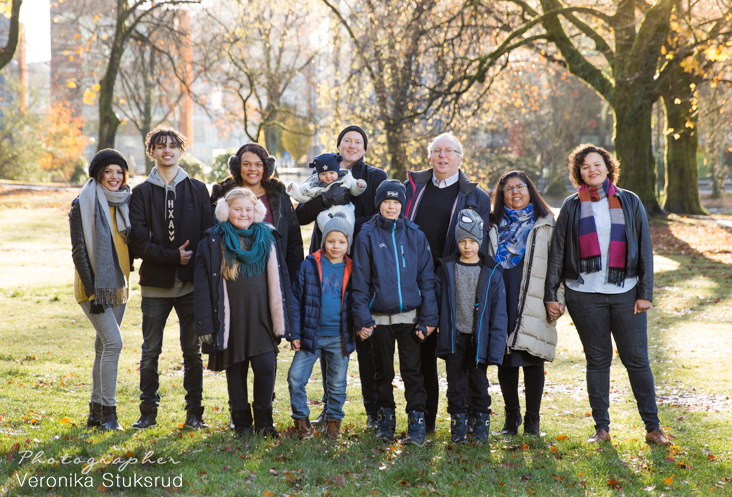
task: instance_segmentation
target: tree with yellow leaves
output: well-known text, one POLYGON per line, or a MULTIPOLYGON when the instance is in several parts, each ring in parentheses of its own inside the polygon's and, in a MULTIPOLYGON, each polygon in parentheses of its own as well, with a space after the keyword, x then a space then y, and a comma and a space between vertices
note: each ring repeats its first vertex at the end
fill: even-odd
POLYGON ((39 162, 41 169, 48 172, 62 181, 68 183, 76 170, 83 161, 83 151, 87 144, 87 140, 83 133, 83 118, 76 116, 72 109, 66 104, 62 102, 57 102, 50 107, 44 119, 40 121, 36 135, 42 150, 39 162))

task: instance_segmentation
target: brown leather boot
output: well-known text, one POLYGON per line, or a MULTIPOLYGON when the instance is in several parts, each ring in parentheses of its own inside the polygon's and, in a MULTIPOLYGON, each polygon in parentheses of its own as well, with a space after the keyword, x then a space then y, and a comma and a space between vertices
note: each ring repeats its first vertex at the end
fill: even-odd
POLYGON ((340 435, 341 423, 341 419, 327 419, 326 421, 325 436, 328 438, 333 440, 338 438, 340 435))
POLYGON ((669 446, 673 444, 664 434, 660 428, 646 434, 646 441, 653 444, 663 446, 669 446))
POLYGON ((598 429, 592 436, 587 439, 587 443, 598 443, 607 442, 611 441, 611 437, 608 431, 602 429, 598 429))
POLYGON ((294 419, 294 426, 298 434, 298 438, 301 440, 304 439, 308 439, 313 437, 315 431, 308 417, 304 418, 294 419))

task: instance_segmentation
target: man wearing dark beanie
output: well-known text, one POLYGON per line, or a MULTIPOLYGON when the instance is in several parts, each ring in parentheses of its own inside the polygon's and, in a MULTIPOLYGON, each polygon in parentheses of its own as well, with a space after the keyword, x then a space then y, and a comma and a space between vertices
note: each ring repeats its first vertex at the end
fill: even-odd
MULTIPOLYGON (((435 138, 428 146, 428 159, 432 168, 417 172, 408 172, 408 179, 405 183, 407 203, 405 216, 416 223, 424 233, 429 243, 436 268, 440 258, 446 257, 458 251, 455 229, 459 212, 464 209, 470 209, 477 212, 484 221, 486 229, 489 225, 489 217, 491 208, 489 195, 468 178, 460 169, 463 155, 462 145, 452 133, 443 133, 435 138)), ((425 419, 427 432, 435 430, 435 422, 439 400, 439 389, 436 358, 437 337, 433 333, 421 346, 422 361, 421 368, 427 393, 427 415, 425 419)), ((484 236, 481 252, 487 253, 488 236, 484 236)))
MULTIPOLYGON (((355 180, 364 180, 367 184, 366 190, 359 196, 351 197, 347 189, 339 186, 331 189, 305 203, 298 205, 296 212, 301 226, 315 221, 319 213, 335 205, 345 205, 351 202, 355 208, 355 222, 353 235, 354 241, 362 225, 377 213, 378 209, 374 202, 377 188, 388 177, 383 170, 373 167, 364 162, 363 158, 368 146, 368 138, 365 131, 359 126, 351 125, 344 128, 339 134, 337 141, 337 148, 343 159, 340 165, 342 169, 349 169, 355 180)), ((374 377, 375 373, 373 363, 372 342, 369 338, 365 340, 356 339, 357 353, 364 405, 367 416, 367 427, 375 429, 377 410, 375 406, 376 398, 374 387, 374 377)), ((321 247, 322 233, 315 223, 309 253, 313 253, 321 247)), ((313 424, 317 424, 325 417, 321 415, 313 424)))

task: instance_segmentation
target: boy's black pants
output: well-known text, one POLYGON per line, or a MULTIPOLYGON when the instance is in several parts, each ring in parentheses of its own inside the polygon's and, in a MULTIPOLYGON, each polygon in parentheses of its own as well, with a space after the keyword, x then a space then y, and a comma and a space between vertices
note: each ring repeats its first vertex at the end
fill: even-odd
POLYGON ((456 332, 457 336, 455 347, 455 352, 445 357, 448 387, 447 391, 448 409, 449 414, 468 413, 466 398, 469 393, 471 402, 471 411, 475 413, 490 413, 491 398, 488 392, 489 384, 487 377, 487 364, 476 364, 476 351, 473 342, 473 335, 456 332))
POLYGON ((398 344, 401 376, 405 387, 405 395, 407 403, 406 412, 416 411, 425 412, 425 405, 427 396, 423 383, 423 377, 420 371, 421 360, 420 355, 420 345, 413 336, 414 324, 377 325, 372 336, 373 344, 373 358, 375 370, 376 409, 387 408, 395 409, 395 405, 392 382, 395 376, 394 363, 395 343, 398 344))

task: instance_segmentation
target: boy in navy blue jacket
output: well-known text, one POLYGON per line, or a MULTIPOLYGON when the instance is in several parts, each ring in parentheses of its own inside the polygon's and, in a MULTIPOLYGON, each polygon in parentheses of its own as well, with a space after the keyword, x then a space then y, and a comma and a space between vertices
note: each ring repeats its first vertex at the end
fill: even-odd
POLYGON ((416 224, 404 218, 402 212, 405 202, 405 186, 396 180, 387 180, 379 184, 374 201, 380 212, 363 225, 354 245, 353 298, 354 325, 362 340, 373 334, 373 345, 378 416, 377 436, 386 440, 393 440, 396 424, 393 390, 395 341, 399 347, 400 372, 405 385, 406 409, 409 418, 407 442, 422 445, 426 437, 425 414, 426 393, 420 369, 420 343, 433 331, 438 321, 433 260, 427 240, 416 224))
POLYGON ((483 239, 483 220, 477 212, 465 208, 459 214, 455 234, 458 244, 459 252, 440 260, 440 265, 437 270, 437 294, 440 304, 440 317, 437 356, 446 360, 448 411, 451 415, 451 436, 454 443, 466 442, 466 421, 468 410, 465 396, 470 395, 472 413, 475 419, 474 436, 476 441, 485 441, 489 435, 491 398, 488 392, 487 365, 501 365, 503 359, 507 337, 506 327, 507 323, 506 300, 501 268, 491 257, 479 252, 483 239))
POLYGON ((325 358, 325 384, 327 396, 325 409, 325 435, 333 440, 339 436, 341 422, 344 416, 343 406, 346 399, 346 391, 349 356, 356 348, 351 311, 351 283, 352 263, 347 253, 352 241, 353 227, 347 219, 345 213, 337 213, 323 226, 322 249, 307 257, 300 266, 293 287, 293 335, 287 338, 296 352, 288 374, 288 381, 294 425, 301 439, 312 437, 314 431, 310 422, 306 389, 314 364, 321 355, 325 358))

